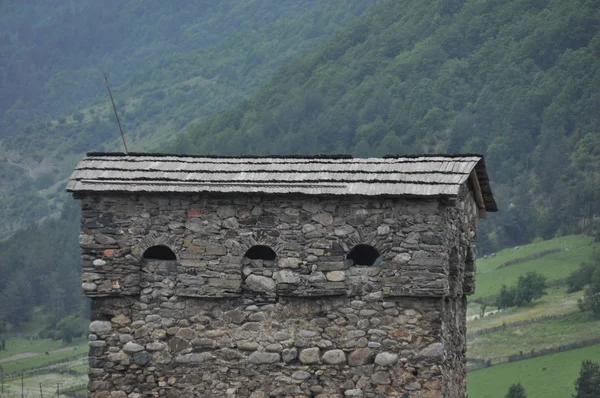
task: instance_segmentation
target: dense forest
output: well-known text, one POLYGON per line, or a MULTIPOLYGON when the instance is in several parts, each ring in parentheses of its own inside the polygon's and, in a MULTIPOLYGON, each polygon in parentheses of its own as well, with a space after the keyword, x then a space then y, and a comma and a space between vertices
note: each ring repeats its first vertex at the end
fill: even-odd
POLYGON ((473 152, 485 154, 500 212, 481 223, 478 246, 481 255, 504 247, 571 232, 599 233, 600 180, 600 3, 590 0, 491 0, 271 1, 267 0, 207 2, 145 2, 130 1, 102 3, 90 1, 61 3, 55 9, 43 2, 3 4, 0 19, 4 34, 0 37, 0 85, 7 94, 0 102, 0 171, 5 182, 0 187, 1 236, 13 235, 0 245, 0 312, 13 326, 28 320, 34 308, 42 307, 58 319, 80 311, 78 275, 77 210, 63 190, 64 180, 84 151, 121 149, 102 82, 102 71, 109 72, 131 149, 219 155, 250 154, 350 153, 357 156, 446 152, 473 152), (58 217, 16 232, 15 228, 53 215, 58 217), (8 308, 3 297, 14 297, 15 306, 8 308), (52 303, 65 302, 60 312, 52 303))
POLYGON ((13 329, 30 320, 36 307, 42 306, 41 318, 54 325, 69 315, 85 313, 86 309, 80 290, 80 261, 78 236, 79 232, 79 206, 75 203, 70 203, 65 209, 62 218, 49 220, 41 227, 34 225, 19 231, 5 242, 0 242, 0 332, 10 325, 13 329))

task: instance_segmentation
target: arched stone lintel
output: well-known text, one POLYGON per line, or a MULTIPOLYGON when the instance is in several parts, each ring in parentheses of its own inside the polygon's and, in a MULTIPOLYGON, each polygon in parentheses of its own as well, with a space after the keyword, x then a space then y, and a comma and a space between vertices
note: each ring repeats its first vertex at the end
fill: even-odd
POLYGON ((163 245, 168 247, 175 255, 178 261, 179 259, 179 252, 178 247, 180 246, 178 243, 178 238, 172 235, 164 234, 149 234, 141 239, 137 245, 137 250, 134 250, 134 254, 141 260, 144 252, 149 248, 153 246, 163 245))
POLYGON ((242 254, 247 252, 251 247, 256 246, 268 246, 279 256, 283 249, 285 244, 279 236, 272 236, 260 231, 244 236, 240 240, 240 251, 242 254))
POLYGON ((372 246, 383 256, 385 260, 392 260, 387 258, 390 255, 391 243, 386 242, 387 238, 386 236, 378 236, 376 230, 374 230, 366 234, 362 228, 357 228, 355 233, 344 238, 340 238, 338 242, 340 243, 344 251, 344 256, 347 256, 350 251, 356 246, 362 244, 372 246))

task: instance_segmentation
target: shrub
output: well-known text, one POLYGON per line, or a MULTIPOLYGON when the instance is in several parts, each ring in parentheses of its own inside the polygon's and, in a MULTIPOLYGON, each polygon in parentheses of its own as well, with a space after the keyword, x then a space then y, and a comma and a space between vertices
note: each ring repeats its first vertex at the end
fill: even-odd
POLYGON ((526 392, 523 386, 519 383, 515 384, 513 384, 509 389, 508 394, 507 392, 506 398, 525 398, 527 397, 526 392))
POLYGON ((577 393, 574 397, 577 398, 596 398, 600 396, 600 364, 585 359, 582 363, 579 376, 575 383, 575 389, 577 393))
POLYGON ((503 285, 496 303, 497 307, 501 309, 507 308, 513 306, 523 306, 547 294, 545 290, 547 288, 545 275, 533 271, 519 277, 517 285, 509 288, 503 285))

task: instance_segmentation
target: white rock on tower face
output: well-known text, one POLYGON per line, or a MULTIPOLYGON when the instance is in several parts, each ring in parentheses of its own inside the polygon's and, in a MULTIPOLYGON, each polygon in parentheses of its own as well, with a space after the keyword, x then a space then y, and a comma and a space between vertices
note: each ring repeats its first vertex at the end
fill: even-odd
POLYGON ((255 274, 250 274, 243 283, 246 288, 255 292, 274 292, 276 287, 276 283, 272 278, 254 275, 255 274))
POLYGON ((90 323, 89 328, 89 333, 93 333, 98 335, 103 334, 111 330, 112 326, 111 322, 107 321, 94 321, 90 323))
POLYGON ((384 367, 390 366, 396 364, 398 361, 398 355, 394 353, 384 352, 377 354, 375 358, 375 364, 384 367))

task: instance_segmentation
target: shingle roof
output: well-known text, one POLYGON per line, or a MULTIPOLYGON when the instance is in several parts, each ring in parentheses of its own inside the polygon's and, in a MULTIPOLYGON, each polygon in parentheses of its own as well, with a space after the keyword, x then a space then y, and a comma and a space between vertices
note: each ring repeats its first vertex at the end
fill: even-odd
POLYGON ((480 187, 482 204, 487 211, 498 211, 491 191, 483 158, 479 155, 431 155, 377 158, 353 158, 345 155, 308 157, 296 156, 245 157, 220 157, 130 153, 88 153, 86 158, 79 162, 67 185, 67 192, 186 192, 289 194, 324 195, 407 196, 454 196, 458 194, 459 188, 472 174, 478 176, 473 185, 480 187))

